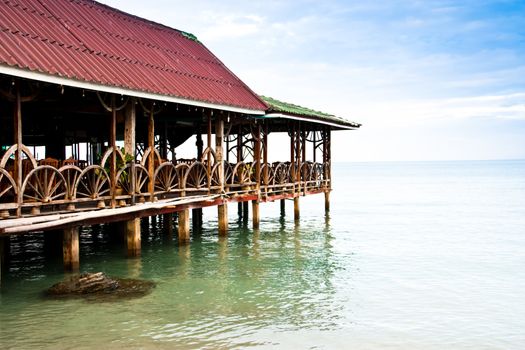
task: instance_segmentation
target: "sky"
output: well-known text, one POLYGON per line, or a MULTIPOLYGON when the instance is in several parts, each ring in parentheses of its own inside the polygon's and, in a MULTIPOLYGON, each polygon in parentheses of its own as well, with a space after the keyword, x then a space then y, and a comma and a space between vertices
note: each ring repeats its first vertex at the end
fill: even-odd
POLYGON ((334 132, 331 158, 335 161, 473 160, 484 159, 525 159, 525 0, 513 1, 378 0, 374 1, 301 0, 297 1, 240 1, 102 0, 107 5, 193 34, 252 89, 258 93, 336 115, 363 124, 359 130, 334 132))

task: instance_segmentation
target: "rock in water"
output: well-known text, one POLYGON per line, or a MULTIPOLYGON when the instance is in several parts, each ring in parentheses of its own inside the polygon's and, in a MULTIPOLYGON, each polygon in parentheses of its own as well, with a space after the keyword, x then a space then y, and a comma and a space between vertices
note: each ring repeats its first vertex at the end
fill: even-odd
POLYGON ((113 300, 122 298, 139 297, 148 294, 155 285, 153 281, 147 281, 131 279, 110 278, 101 272, 96 273, 84 273, 79 275, 75 275, 62 282, 57 283, 46 291, 46 295, 52 297, 85 297, 91 300, 113 300))

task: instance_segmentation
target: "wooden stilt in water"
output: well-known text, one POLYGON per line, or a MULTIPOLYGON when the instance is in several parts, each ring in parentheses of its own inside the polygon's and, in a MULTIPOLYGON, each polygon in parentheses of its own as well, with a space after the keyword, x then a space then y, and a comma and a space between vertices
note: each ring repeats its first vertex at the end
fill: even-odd
POLYGON ((259 228, 260 220, 259 206, 259 202, 257 200, 253 200, 252 203, 252 212, 253 228, 255 229, 259 228))
POLYGON ((64 269, 68 271, 79 271, 79 227, 70 227, 63 230, 63 257, 64 269))
POLYGON ((228 231, 228 217, 227 204, 221 204, 223 205, 218 205, 218 217, 219 225, 218 230, 219 232, 219 236, 226 236, 228 231))
POLYGON ((238 202, 237 204, 238 208, 238 215, 239 219, 241 219, 243 215, 243 206, 242 202, 238 202))
POLYGON ((164 214, 163 217, 163 231, 167 232, 166 233, 166 238, 171 241, 173 237, 173 214, 169 213, 170 214, 164 214))
POLYGON ((195 208, 197 209, 192 209, 192 224, 194 233, 196 232, 200 232, 202 228, 202 208, 195 208))
POLYGON ((126 230, 127 252, 127 257, 137 257, 141 255, 141 232, 140 219, 138 218, 126 221, 126 230))
POLYGON ((189 209, 184 209, 178 213, 178 237, 179 243, 184 244, 188 243, 190 240, 189 214, 189 209))
POLYGON ((294 220, 296 220, 296 221, 300 219, 300 212, 299 197, 295 197, 294 200, 294 220))
POLYGON ((7 271, 8 258, 10 249, 10 239, 7 235, 7 237, 0 237, 0 285, 1 287, 2 275, 3 277, 5 271, 7 271))
POLYGON ((285 216, 285 199, 281 199, 280 202, 280 214, 281 216, 285 216))
POLYGON ((324 192, 325 196, 325 212, 329 212, 330 210, 330 190, 328 190, 324 192))
POLYGON ((243 220, 248 220, 249 214, 249 202, 245 201, 247 202, 243 202, 243 220))

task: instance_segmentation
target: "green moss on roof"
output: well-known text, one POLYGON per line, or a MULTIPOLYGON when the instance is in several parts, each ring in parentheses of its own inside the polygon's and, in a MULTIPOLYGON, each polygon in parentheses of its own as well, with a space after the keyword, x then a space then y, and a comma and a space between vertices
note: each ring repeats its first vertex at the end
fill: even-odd
POLYGON ((182 31, 180 31, 181 34, 188 39, 196 42, 200 42, 199 41, 195 35, 194 34, 182 31))
POLYGON ((268 113, 276 112, 286 114, 309 117, 315 119, 341 124, 346 126, 359 127, 360 124, 353 122, 347 120, 334 115, 318 111, 297 105, 277 100, 273 98, 265 96, 260 96, 263 101, 266 102, 269 107, 268 113))

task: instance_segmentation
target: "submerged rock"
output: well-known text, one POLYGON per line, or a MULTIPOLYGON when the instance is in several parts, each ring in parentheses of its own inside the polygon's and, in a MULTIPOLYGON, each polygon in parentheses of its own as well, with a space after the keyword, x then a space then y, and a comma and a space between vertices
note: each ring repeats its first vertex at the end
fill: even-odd
POLYGON ((133 279, 113 278, 108 277, 102 272, 96 273, 85 273, 72 276, 67 279, 52 286, 46 292, 46 296, 55 298, 70 297, 82 297, 94 301, 109 301, 124 298, 134 298, 143 296, 149 294, 155 286, 154 282, 150 281, 133 279))

